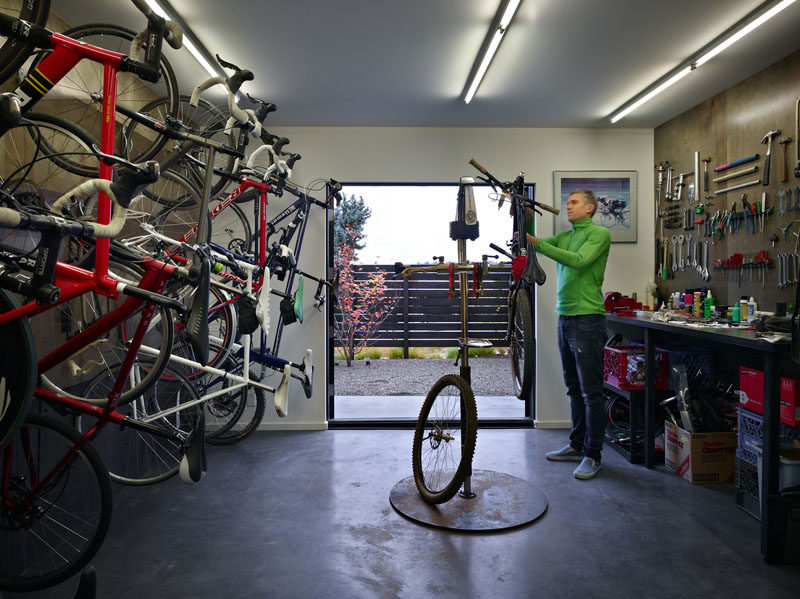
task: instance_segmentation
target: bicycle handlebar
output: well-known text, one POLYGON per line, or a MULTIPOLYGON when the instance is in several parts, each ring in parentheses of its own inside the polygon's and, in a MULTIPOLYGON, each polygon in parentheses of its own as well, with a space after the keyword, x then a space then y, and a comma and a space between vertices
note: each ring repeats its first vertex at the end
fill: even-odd
MULTIPOLYGON (((480 172, 487 177, 489 183, 497 186, 501 189, 503 194, 510 198, 513 196, 521 197, 511 191, 511 183, 503 183, 495 177, 484 167, 474 159, 470 159, 469 164, 476 168, 480 172)), ((520 198, 531 203, 535 207, 548 211, 555 215, 560 215, 560 209, 549 206, 533 200, 529 200, 526 198, 520 198)))

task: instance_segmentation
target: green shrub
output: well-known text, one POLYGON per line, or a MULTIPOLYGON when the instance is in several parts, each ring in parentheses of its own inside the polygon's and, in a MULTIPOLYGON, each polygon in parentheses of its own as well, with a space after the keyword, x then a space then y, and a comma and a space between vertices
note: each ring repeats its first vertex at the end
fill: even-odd
POLYGON ((390 348, 388 357, 391 359, 397 359, 402 358, 404 357, 404 353, 402 348, 390 348))
POLYGON ((355 359, 360 360, 367 359, 374 360, 382 358, 384 352, 379 348, 368 348, 356 354, 355 359))

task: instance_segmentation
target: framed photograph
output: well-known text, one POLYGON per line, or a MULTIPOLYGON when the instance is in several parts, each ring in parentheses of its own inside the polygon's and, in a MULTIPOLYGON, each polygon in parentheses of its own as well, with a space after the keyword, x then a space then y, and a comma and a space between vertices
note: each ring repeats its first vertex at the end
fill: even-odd
POLYGON ((555 233, 572 228, 567 217, 566 205, 568 198, 574 191, 585 189, 592 190, 598 199, 598 206, 592 221, 608 228, 611 234, 611 242, 624 242, 635 243, 637 239, 637 171, 554 171, 554 205, 561 209, 561 214, 555 217, 555 233))

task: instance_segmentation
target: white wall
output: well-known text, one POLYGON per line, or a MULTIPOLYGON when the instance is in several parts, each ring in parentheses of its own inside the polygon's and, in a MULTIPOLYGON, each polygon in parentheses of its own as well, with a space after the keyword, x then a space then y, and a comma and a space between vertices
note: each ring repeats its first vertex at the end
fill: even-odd
MULTIPOLYGON (((295 169, 293 179, 300 184, 311 178, 333 178, 343 182, 457 182, 461 176, 477 174, 467 161, 473 157, 501 179, 512 179, 519 170, 526 172, 526 180, 537 183, 537 200, 553 204, 553 170, 633 170, 638 172, 638 243, 612 244, 603 290, 629 294, 636 291, 642 299, 647 279, 652 276, 654 248, 653 219, 653 163, 654 139, 652 130, 479 128, 337 128, 299 127, 270 130, 291 139, 290 149, 303 155, 295 169)), ((544 287, 537 289, 537 425, 541 427, 566 427, 570 419, 556 343, 555 291, 555 269, 552 260, 540 257, 549 279, 544 287)), ((314 397, 306 403, 297 387, 291 395, 290 416, 274 424, 298 428, 320 428, 325 422, 323 358, 325 337, 323 314, 313 314, 295 337, 291 328, 285 334, 284 346, 292 357, 305 343, 314 350, 316 366, 314 397)), ((323 216, 317 211, 309 224, 308 245, 304 250, 304 267, 315 273, 322 273, 325 252, 323 216)), ((553 234, 553 217, 546 213, 539 221, 539 234, 553 234)), ((442 223, 442 242, 450 243, 446 223, 442 223)))

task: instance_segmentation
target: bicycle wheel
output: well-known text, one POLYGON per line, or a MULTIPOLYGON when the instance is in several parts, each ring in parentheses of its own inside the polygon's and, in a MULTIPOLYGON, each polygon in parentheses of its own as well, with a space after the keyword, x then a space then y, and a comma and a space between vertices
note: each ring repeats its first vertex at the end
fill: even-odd
MULTIPOLYGON (((240 410, 236 419, 230 418, 230 426, 221 430, 217 430, 206 436, 207 441, 212 445, 230 445, 243 440, 253 433, 258 427, 262 421, 265 413, 266 405, 265 392, 260 388, 253 386, 243 388, 228 395, 226 400, 229 406, 233 404, 240 406, 240 410)), ((242 361, 232 357, 228 371, 240 375, 242 374, 242 361)), ((260 378, 251 369, 250 380, 256 380, 260 378)))
MULTIPOLYGON (((158 98, 144 106, 138 111, 164 123, 170 116, 179 120, 184 127, 183 131, 236 148, 238 128, 226 132, 225 126, 229 116, 226 107, 219 107, 200 97, 197 106, 190 106, 190 96, 181 95, 176 112, 170 112, 169 98, 158 98)), ((178 172, 199 190, 203 189, 205 177, 205 150, 201 148, 192 148, 185 157, 175 161, 180 142, 173 139, 167 143, 155 157, 165 167, 178 172)), ((152 143, 153 136, 159 134, 129 118, 123 126, 123 155, 133 162, 139 162, 152 143), (143 145, 141 139, 146 140, 143 145)), ((214 168, 229 172, 233 169, 235 157, 217 152, 214 163, 214 168)), ((211 194, 213 198, 232 181, 226 177, 213 175, 211 194)))
MULTIPOLYGON (((147 421, 162 428, 166 436, 160 436, 128 427, 106 426, 93 442, 95 446, 107 465, 110 478, 116 482, 132 485, 145 485, 163 481, 178 473, 184 447, 179 437, 187 438, 193 429, 198 414, 203 410, 199 404, 183 408, 171 414, 159 416, 161 412, 200 399, 193 384, 177 370, 168 365, 163 374, 150 388, 128 403, 119 405, 118 412, 134 420, 147 421)), ((85 393, 90 396, 107 395, 111 389, 108 377, 98 377, 88 383, 85 393)), ((85 429, 92 425, 92 419, 82 415, 79 419, 79 429, 85 429)), ((113 369, 119 370, 119 363, 113 369)))
POLYGON ((516 397, 522 400, 526 400, 530 397, 534 371, 535 367, 534 330, 530 291, 526 286, 520 286, 515 294, 511 311, 512 325, 510 351, 511 355, 513 384, 516 397))
MULTIPOLYGON (((39 103, 39 109, 72 121, 99 138, 101 125, 101 101, 103 89, 103 65, 88 61, 83 61, 71 71, 65 75, 39 103)), ((174 71, 163 54, 160 63, 160 78, 158 83, 149 83, 130 73, 118 73, 116 104, 137 111, 156 99, 168 97, 168 106, 171 113, 177 110, 179 95, 178 87, 174 71)), ((102 24, 89 24, 67 30, 63 33, 72 38, 88 44, 124 54, 130 53, 130 45, 137 33, 124 27, 102 24)), ((153 133, 151 138, 138 140, 138 161, 147 160, 155 156, 166 142, 166 137, 153 133)), ((123 136, 117 130, 116 151, 121 154, 123 136)), ((49 52, 41 52, 34 64, 40 63, 49 52)), ((119 113, 116 118, 121 121, 124 117, 119 113)))
POLYGON ((73 576, 89 563, 102 544, 111 519, 112 497, 108 475, 101 459, 91 444, 85 444, 67 464, 61 464, 82 437, 76 430, 53 418, 31 414, 17 431, 4 451, 4 459, 0 461, 1 498, 0 509, 0 591, 33 591, 55 585, 73 576), (47 484, 39 486, 52 473, 56 474, 47 484))
MULTIPOLYGON (((205 429, 205 438, 209 440, 222 435, 231 429, 240 419, 246 406, 246 389, 244 389, 217 396, 204 402, 206 428, 205 429)), ((209 375, 197 383, 199 393, 204 396, 230 387, 233 383, 227 378, 214 375, 209 375)), ((236 369, 236 364, 233 358, 229 358, 219 367, 229 373, 233 373, 236 369)))
POLYGON ((99 163, 91 148, 99 143, 88 132, 64 119, 41 113, 31 112, 24 117, 31 122, 23 122, 0 137, 0 155, 4 156, 0 182, 0 189, 15 196, 21 203, 43 207, 52 204, 56 199, 88 178, 97 177, 99 173, 99 163))
POLYGON ((434 384, 426 397, 417 420, 412 449, 413 476, 419 492, 424 501, 435 504, 445 503, 454 496, 470 471, 477 438, 477 408, 471 387, 464 379, 455 375, 445 375, 434 384))
MULTIPOLYGON (((4 82, 17 73, 19 69, 35 48, 34 43, 26 43, 19 39, 9 38, 0 35, 0 83, 4 82)), ((43 26, 45 25, 49 14, 50 0, 3 0, 0 6, 0 13, 43 26)))
MULTIPOLYGON (((0 326, 0 347, 14 349, 6 352, 0 363, 0 449, 4 446, 28 412, 33 396, 37 370, 35 355, 35 348, 30 326, 27 317, 0 326)), ((20 306, 6 290, 0 289, 0 313, 4 314, 20 306)))
MULTIPOLYGON (((117 368, 129 351, 129 343, 141 321, 144 310, 148 304, 143 303, 125 320, 44 373, 40 373, 44 387, 64 395, 98 405, 105 405, 108 401, 108 394, 87 395, 87 382, 104 378, 109 391, 118 377, 117 368)), ((137 359, 121 395, 121 401, 129 401, 140 395, 157 381, 170 356, 174 335, 174 326, 171 312, 162 306, 156 306, 156 311, 143 338, 142 345, 157 350, 157 358, 144 358, 145 354, 140 351, 143 359, 137 359)), ((59 346, 65 338, 72 338, 127 301, 128 297, 121 294, 117 300, 90 292, 58 305, 58 309, 52 310, 47 314, 54 314, 52 328, 64 336, 46 340, 59 346)), ((109 266, 109 276, 134 283, 140 281, 141 272, 132 266, 112 262, 109 266)), ((43 356, 53 348, 40 343, 39 355, 43 356)), ((86 259, 93 259, 91 253, 86 259)))
POLYGON ((214 217, 209 224, 209 241, 241 255, 248 253, 252 246, 252 233, 248 217, 236 203, 231 203, 214 217))

